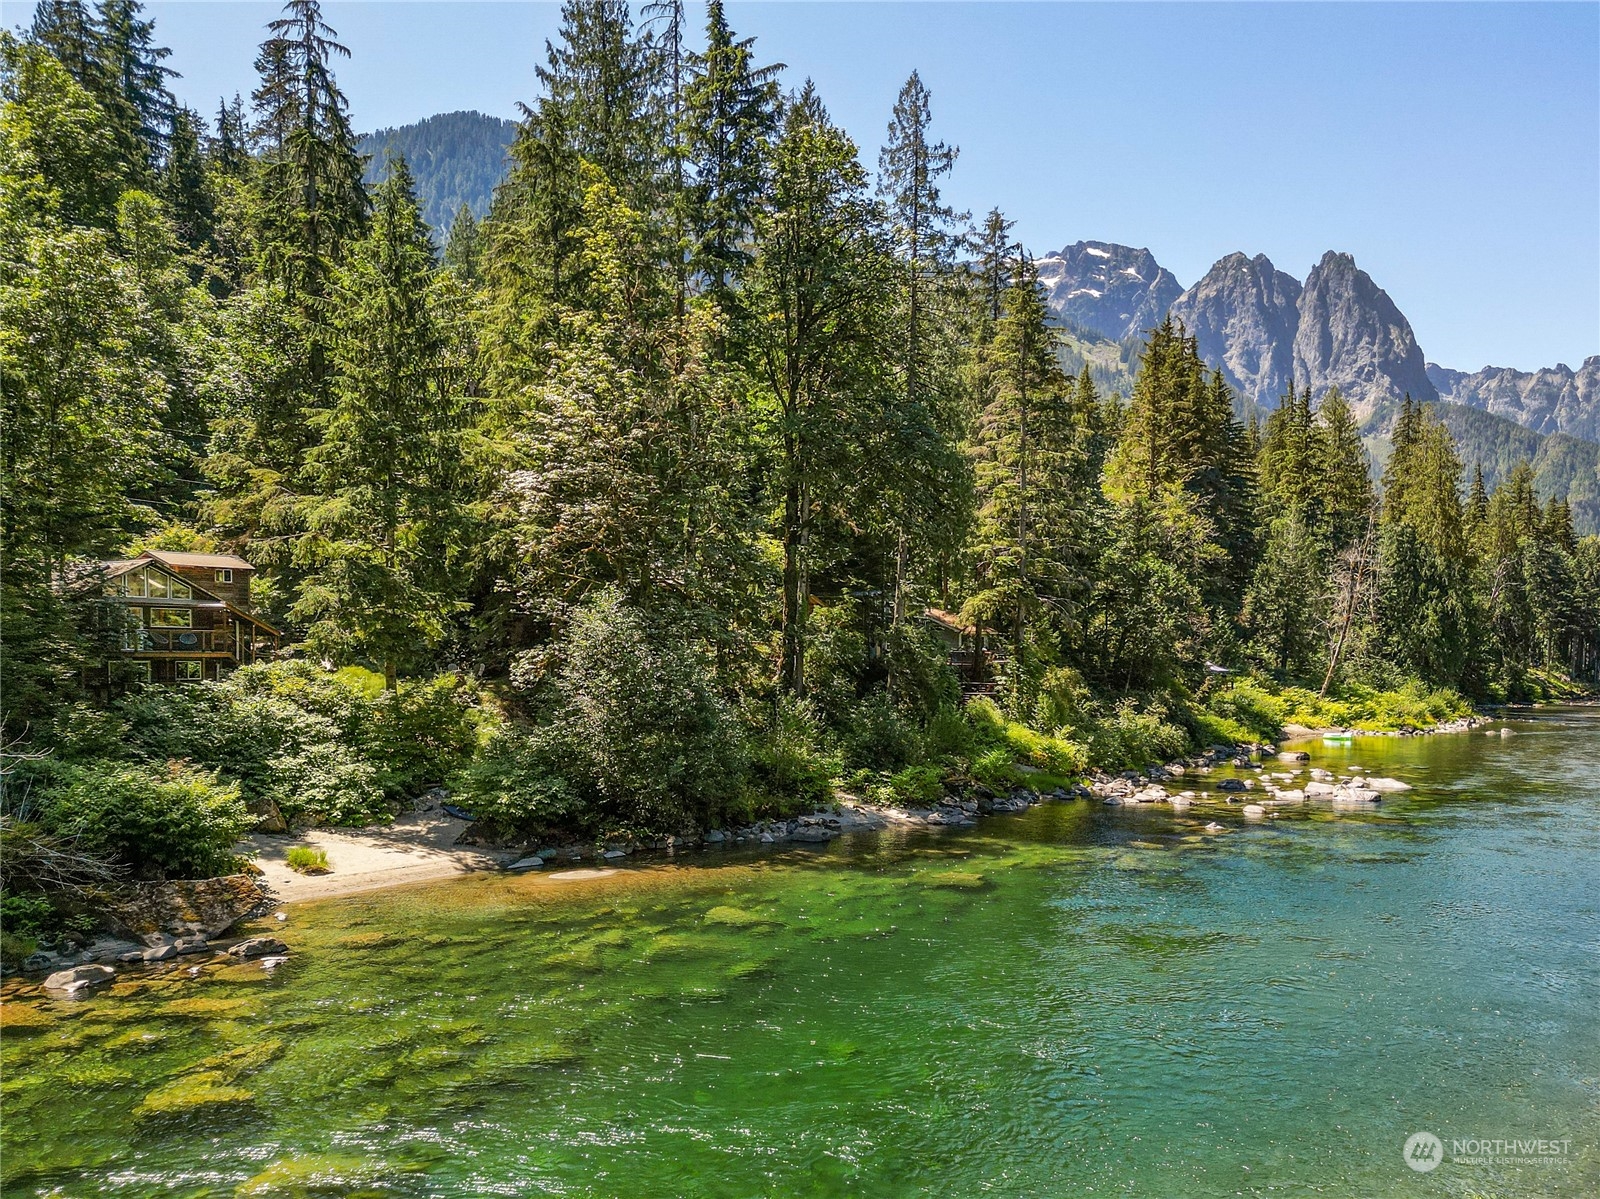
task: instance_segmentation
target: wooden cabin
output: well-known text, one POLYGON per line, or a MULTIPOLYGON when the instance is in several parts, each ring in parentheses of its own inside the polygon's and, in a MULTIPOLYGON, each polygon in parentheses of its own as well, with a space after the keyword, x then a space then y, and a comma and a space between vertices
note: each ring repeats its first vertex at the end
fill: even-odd
POLYGON ((959 677, 964 695, 987 694, 996 689, 1006 657, 1004 641, 995 630, 965 622, 956 614, 932 607, 925 609, 923 616, 936 638, 945 645, 949 663, 959 677))
POLYGON ((243 559, 229 555, 167 552, 150 550, 132 559, 103 563, 108 597, 120 618, 123 658, 137 680, 167 684, 218 679, 235 667, 271 657, 281 645, 283 634, 251 611, 250 584, 255 568, 243 559))

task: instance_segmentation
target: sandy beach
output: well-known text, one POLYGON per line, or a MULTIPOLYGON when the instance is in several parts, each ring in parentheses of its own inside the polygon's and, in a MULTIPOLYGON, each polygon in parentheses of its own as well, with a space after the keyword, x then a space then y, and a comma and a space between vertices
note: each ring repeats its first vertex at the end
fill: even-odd
POLYGON ((263 872, 263 881, 280 901, 287 903, 342 895, 503 867, 519 855, 511 852, 483 851, 454 844, 468 823, 436 811, 401 815, 392 824, 364 829, 314 829, 297 836, 254 833, 242 845, 263 872), (285 861, 289 848, 306 845, 326 851, 331 869, 326 874, 306 875, 289 869, 285 861))

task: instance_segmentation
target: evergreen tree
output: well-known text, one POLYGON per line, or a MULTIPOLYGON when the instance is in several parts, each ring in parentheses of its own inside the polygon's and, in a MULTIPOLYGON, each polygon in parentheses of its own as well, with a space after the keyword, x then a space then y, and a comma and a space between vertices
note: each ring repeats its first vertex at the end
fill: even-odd
POLYGON ((1006 220, 999 208, 993 208, 987 216, 982 229, 971 236, 970 242, 975 258, 972 269, 977 279, 987 321, 992 324, 1000 319, 1003 296, 1010 285, 1009 271, 1014 247, 1010 234, 1015 222, 1006 220))
POLYGON ((143 5, 137 0, 101 0, 97 12, 96 28, 103 69, 111 83, 116 102, 112 113, 119 126, 119 135, 132 156, 138 156, 149 170, 154 170, 167 156, 176 104, 166 82, 177 73, 161 64, 171 55, 171 49, 154 44, 154 21, 143 17, 143 5))
POLYGON ((1087 449, 1092 431, 1076 418, 1077 390, 1062 372, 1056 358, 1046 310, 1031 261, 1019 255, 1014 284, 1007 291, 993 340, 986 350, 987 397, 972 436, 977 506, 973 543, 974 592, 962 611, 969 620, 1004 624, 1010 631, 1015 659, 1024 658, 1024 624, 1047 609, 1056 624, 1070 629, 1078 618, 1091 547, 1090 533, 1096 522, 1087 449))
POLYGON ((190 250, 199 250, 209 245, 213 237, 215 217, 215 201, 206 172, 200 140, 201 118, 191 110, 179 107, 174 114, 169 148, 161 179, 161 193, 168 206, 180 238, 190 250))
POLYGON ((382 665, 388 690, 395 689, 398 668, 418 662, 443 639, 459 604, 452 581, 460 544, 463 404, 445 367, 448 347, 433 307, 434 263, 430 234, 419 213, 408 166, 399 158, 376 193, 374 222, 335 275, 329 301, 337 377, 332 406, 312 419, 319 441, 307 454, 306 477, 315 492, 306 502, 305 531, 295 546, 295 561, 305 573, 292 613, 314 648, 339 660, 366 659, 382 665))
POLYGON ((736 39, 725 18, 721 0, 709 0, 705 51, 693 58, 683 104, 689 133, 687 153, 694 172, 690 201, 690 262, 713 296, 726 307, 733 299, 732 284, 750 262, 749 239, 767 175, 767 150, 777 128, 779 104, 777 77, 783 64, 755 67, 752 60, 753 39, 736 39))
POLYGON ((466 285, 475 286, 481 277, 482 239, 478 223, 469 206, 463 203, 458 210, 449 231, 443 255, 443 265, 454 272, 466 285))
POLYGON ((368 198, 362 182, 363 166, 349 122, 347 104, 331 70, 333 58, 350 56, 347 48, 335 40, 338 34, 323 21, 319 0, 287 0, 283 15, 268 24, 270 34, 257 60, 262 82, 253 94, 264 151, 260 180, 265 218, 264 241, 266 276, 282 284, 290 296, 316 299, 324 294, 327 277, 348 243, 362 234, 368 210, 368 198))
POLYGON ((716 309, 698 300, 687 305, 684 321, 675 320, 676 281, 655 256, 651 225, 589 164, 584 224, 577 231, 579 251, 587 264, 586 304, 561 314, 567 328, 512 438, 515 461, 501 492, 515 557, 512 578, 525 613, 555 627, 599 590, 615 586, 630 604, 716 645, 725 658, 748 614, 748 590, 756 567, 745 476, 747 424, 742 403, 746 380, 711 352, 720 332, 716 309))
POLYGON ((39 0, 35 7, 29 37, 31 41, 47 50, 70 74, 77 84, 98 100, 104 93, 107 82, 101 64, 97 35, 90 11, 84 0, 39 0))
MULTIPOLYGON (((897 366, 905 405, 931 412, 952 407, 957 380, 954 362, 941 362, 937 350, 952 339, 940 337, 935 326, 949 314, 942 293, 948 290, 959 240, 951 228, 960 217, 943 202, 938 182, 952 170, 959 151, 930 139, 931 119, 930 94, 914 71, 899 94, 879 159, 879 194, 885 201, 902 268, 896 316, 902 349, 897 366)), ((904 618, 911 549, 908 514, 897 518, 892 622, 897 626, 904 618)))
POLYGON ((1370 525, 1375 498, 1371 480, 1370 463, 1352 412, 1338 389, 1334 388, 1324 395, 1318 408, 1313 440, 1314 463, 1311 469, 1316 482, 1320 512, 1319 533, 1336 554, 1356 545, 1365 535, 1370 525))
POLYGON ((661 118, 651 96, 654 73, 653 52, 648 40, 636 36, 626 0, 563 0, 559 41, 546 44, 547 63, 537 68, 537 75, 546 92, 538 107, 547 135, 559 133, 577 156, 597 166, 637 209, 648 212, 657 193, 661 118))
POLYGON ((810 84, 789 103, 774 154, 769 206, 757 219, 758 257, 750 287, 758 369, 773 408, 774 467, 771 487, 780 510, 778 535, 783 557, 778 684, 791 695, 803 692, 811 584, 821 520, 875 472, 893 465, 863 455, 861 429, 871 426, 887 395, 882 351, 891 276, 888 248, 853 142, 834 125, 810 84))
POLYGON ((236 93, 232 100, 219 102, 215 137, 207 146, 208 159, 222 175, 236 178, 243 177, 247 173, 250 151, 250 134, 241 97, 236 93))

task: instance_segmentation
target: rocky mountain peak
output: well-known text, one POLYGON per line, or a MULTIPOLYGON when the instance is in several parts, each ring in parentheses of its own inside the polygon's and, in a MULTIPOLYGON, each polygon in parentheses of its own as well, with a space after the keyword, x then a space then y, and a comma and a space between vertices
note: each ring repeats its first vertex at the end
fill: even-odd
POLYGON ((1360 419, 1366 420, 1407 394, 1420 401, 1438 400, 1438 391, 1428 376, 1425 360, 1408 321, 1385 291, 1357 266, 1351 254, 1328 251, 1307 277, 1297 305, 1299 320, 1293 348, 1295 382, 1318 396, 1336 386, 1351 399, 1360 419))
POLYGON ((1200 355, 1222 373, 1247 406, 1274 407, 1294 376, 1294 346, 1302 287, 1293 277, 1277 269, 1263 253, 1251 258, 1237 251, 1216 262, 1206 275, 1175 302, 1170 312, 1197 341, 1200 355))
POLYGON ((1172 274, 1158 264, 1149 250, 1096 241, 1081 241, 1037 260, 1036 264, 1049 307, 1058 320, 1114 340, 1122 340, 1160 323, 1183 289, 1172 274))
POLYGON ((1600 355, 1587 357, 1576 372, 1564 363, 1530 372, 1491 366, 1470 373, 1428 364, 1426 368, 1442 399, 1480 409, 1543 434, 1559 433, 1600 442, 1600 355))

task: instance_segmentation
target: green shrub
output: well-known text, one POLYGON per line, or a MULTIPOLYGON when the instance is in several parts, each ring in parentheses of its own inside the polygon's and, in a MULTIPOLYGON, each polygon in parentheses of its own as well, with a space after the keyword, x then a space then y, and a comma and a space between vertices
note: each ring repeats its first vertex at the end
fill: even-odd
POLYGON ((938 708, 929 719, 923 735, 925 756, 931 761, 964 766, 971 758, 977 745, 977 737, 973 726, 960 709, 951 704, 938 708))
POLYGON ((130 751, 148 762, 186 760, 236 779, 247 805, 274 802, 288 820, 353 825, 371 824, 393 814, 383 783, 391 754, 399 760, 403 771, 409 761, 393 737, 368 739, 374 707, 358 685, 304 663, 277 663, 243 668, 225 680, 181 688, 151 688, 123 702, 119 710, 127 723, 130 751))
POLYGON ((846 765, 893 772, 917 761, 922 757, 921 736, 912 721, 881 691, 876 691, 851 706, 839 735, 846 765))
POLYGON ((1181 757, 1189 746, 1189 738, 1184 729, 1166 720, 1166 710, 1158 704, 1140 710, 1132 699, 1126 699, 1117 705, 1110 717, 1102 721, 1094 732, 1090 747, 1090 755, 1096 765, 1109 769, 1136 768, 1181 757))
POLYGON ((820 807, 832 799, 834 780, 840 770, 838 755, 826 749, 826 737, 815 708, 807 702, 783 696, 773 705, 761 705, 766 718, 757 722, 750 738, 750 782, 756 807, 764 800, 788 801, 801 809, 820 807))
POLYGON ((35 942, 50 929, 54 921, 55 909, 47 897, 40 894, 6 893, 0 900, 0 928, 8 935, 35 942))
POLYGON ((228 873, 238 866, 234 845, 254 821, 240 799, 238 785, 223 785, 216 776, 179 766, 160 774, 145 766, 101 762, 61 766, 53 779, 43 807, 43 821, 51 831, 74 838, 79 849, 127 866, 137 878, 198 878, 228 873))
POLYGON ((948 651, 926 624, 919 621, 903 623, 889 631, 886 646, 885 668, 892 682, 895 696, 902 711, 918 721, 926 721, 940 711, 958 705, 961 696, 959 680, 949 663, 948 651))
POLYGON ((888 790, 894 801, 901 805, 930 806, 938 802, 944 794, 941 772, 932 766, 911 766, 893 775, 888 781, 888 790))
POLYGON ((1081 775, 1088 767, 1087 748, 1061 738, 1040 733, 1014 722, 1008 722, 1004 729, 1005 741, 1016 759, 1053 776, 1066 777, 1081 775))
POLYGON ((373 697, 361 734, 361 751, 378 769, 378 783, 391 798, 414 796, 441 782, 468 763, 477 747, 480 708, 477 687, 458 675, 442 674, 431 679, 404 682, 396 692, 381 692, 373 697))
POLYGON ((286 861, 289 868, 304 874, 319 874, 326 873, 331 869, 326 851, 322 849, 308 846, 296 846, 290 848, 287 853, 286 861))
POLYGON ((598 831, 585 822, 586 810, 576 791, 563 775, 562 756, 549 730, 503 726, 494 731, 480 752, 451 778, 449 784, 455 801, 488 826, 508 833, 515 830, 584 833, 598 831))
POLYGON ((563 776, 603 822, 618 829, 672 831, 703 821, 708 812, 739 797, 746 767, 745 746, 738 723, 719 693, 711 665, 686 632, 669 623, 652 623, 614 589, 606 589, 577 613, 564 638, 556 687, 562 701, 550 727, 563 746, 563 776))
POLYGON ((996 790, 1003 790, 1019 784, 1022 777, 1009 748, 996 748, 982 753, 972 762, 971 773, 976 781, 996 790))

